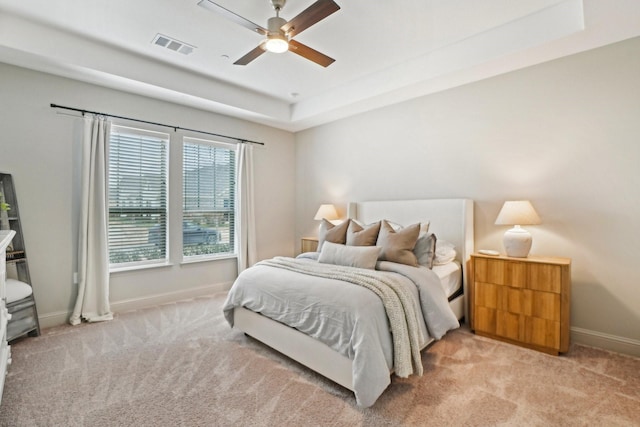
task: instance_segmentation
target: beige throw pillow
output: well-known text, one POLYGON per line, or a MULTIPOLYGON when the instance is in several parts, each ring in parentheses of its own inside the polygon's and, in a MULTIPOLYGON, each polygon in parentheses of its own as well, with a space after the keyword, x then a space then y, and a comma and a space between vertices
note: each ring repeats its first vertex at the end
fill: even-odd
POLYGON ((381 223, 379 221, 375 223, 364 226, 364 227, 354 221, 351 221, 348 228, 346 238, 346 244, 349 246, 375 246, 377 241, 381 223))
POLYGON ((383 220, 381 226, 377 242, 377 246, 382 248, 379 259, 413 266, 417 266, 417 259, 413 251, 420 232, 420 224, 415 224, 396 231, 393 228, 386 220, 383 220))
POLYGON ((326 241, 339 244, 346 244, 346 235, 348 227, 350 223, 348 219, 341 224, 335 225, 323 218, 319 229, 318 240, 318 245, 317 252, 321 251, 324 242, 326 241))

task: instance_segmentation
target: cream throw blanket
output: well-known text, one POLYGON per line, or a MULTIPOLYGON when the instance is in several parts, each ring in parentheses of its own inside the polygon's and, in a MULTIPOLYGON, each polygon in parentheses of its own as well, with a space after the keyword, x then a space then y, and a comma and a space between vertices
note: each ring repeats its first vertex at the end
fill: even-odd
POLYGON ((324 278, 345 281, 371 290, 381 299, 390 323, 394 348, 394 367, 396 375, 400 377, 407 377, 412 374, 422 375, 423 371, 420 352, 420 343, 424 341, 419 324, 420 319, 416 310, 417 305, 412 294, 397 280, 393 277, 393 273, 365 269, 324 264, 281 257, 277 257, 270 260, 263 261, 257 264, 285 269, 292 271, 324 278))

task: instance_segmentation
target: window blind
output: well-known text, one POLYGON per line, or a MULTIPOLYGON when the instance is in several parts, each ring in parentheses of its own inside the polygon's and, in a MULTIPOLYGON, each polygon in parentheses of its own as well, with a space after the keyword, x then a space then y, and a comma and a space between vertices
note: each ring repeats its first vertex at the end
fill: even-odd
POLYGON ((188 257, 235 253, 235 189, 236 185, 235 168, 236 155, 235 146, 216 142, 192 138, 184 138, 183 153, 183 256, 188 257))
POLYGON ((112 125, 110 136, 109 159, 109 255, 111 264, 161 262, 167 260, 167 170, 169 134, 112 125))

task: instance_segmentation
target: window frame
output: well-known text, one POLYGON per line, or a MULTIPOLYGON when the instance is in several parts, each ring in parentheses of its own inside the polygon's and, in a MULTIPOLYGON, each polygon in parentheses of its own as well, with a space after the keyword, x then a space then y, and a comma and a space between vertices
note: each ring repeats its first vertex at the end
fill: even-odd
MULTIPOLYGON (((130 261, 114 263, 111 262, 112 252, 111 239, 109 239, 108 251, 109 253, 109 271, 114 272, 159 267, 169 265, 170 261, 170 243, 169 234, 171 220, 169 207, 170 203, 170 196, 169 189, 171 161, 170 155, 171 145, 171 136, 169 133, 132 126, 117 124, 111 124, 109 138, 108 162, 107 167, 107 181, 109 184, 108 203, 108 217, 107 230, 109 235, 111 233, 112 213, 111 201, 112 187, 111 189, 112 177, 111 171, 112 163, 112 134, 117 133, 156 139, 164 146, 163 150, 164 164, 164 173, 160 179, 164 181, 161 191, 164 191, 164 206, 157 209, 150 209, 155 211, 164 210, 159 214, 164 216, 165 224, 164 257, 147 260, 130 261)), ((132 213, 144 210, 141 206, 131 210, 132 213)))
POLYGON ((207 261, 232 258, 237 258, 236 231, 236 221, 238 213, 236 204, 237 184, 238 179, 237 175, 238 149, 238 145, 210 139, 199 138, 190 136, 182 136, 182 151, 181 155, 182 161, 180 203, 180 220, 179 225, 181 238, 180 251, 182 259, 182 263, 186 264, 207 261), (229 244, 232 250, 225 252, 210 253, 191 255, 185 255, 185 246, 183 228, 186 210, 185 207, 185 198, 187 194, 185 180, 185 167, 186 163, 185 154, 185 146, 192 145, 205 146, 227 150, 233 153, 233 162, 230 166, 230 178, 232 186, 231 191, 233 196, 229 198, 231 207, 228 211, 232 217, 229 221, 229 244))

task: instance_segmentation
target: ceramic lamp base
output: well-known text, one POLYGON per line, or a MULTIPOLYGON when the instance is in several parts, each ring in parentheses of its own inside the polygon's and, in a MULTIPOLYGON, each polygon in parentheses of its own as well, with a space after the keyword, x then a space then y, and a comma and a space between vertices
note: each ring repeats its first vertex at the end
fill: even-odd
POLYGON ((510 257, 524 258, 528 256, 532 245, 532 237, 529 232, 516 225, 515 227, 509 230, 504 234, 503 243, 505 248, 506 254, 510 257))

